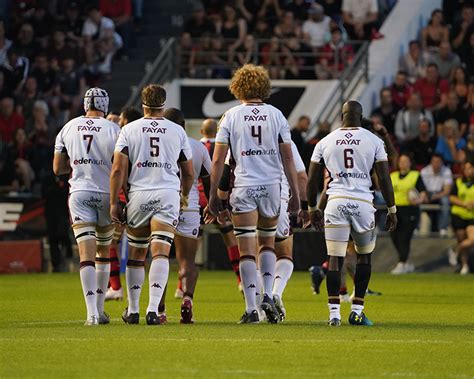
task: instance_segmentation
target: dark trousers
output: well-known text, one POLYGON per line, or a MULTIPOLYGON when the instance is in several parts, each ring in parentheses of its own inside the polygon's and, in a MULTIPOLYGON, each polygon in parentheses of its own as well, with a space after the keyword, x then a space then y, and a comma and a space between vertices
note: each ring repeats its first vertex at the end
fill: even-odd
POLYGON ((411 243, 414 231, 417 227, 419 222, 420 212, 418 207, 406 206, 397 207, 397 214, 398 220, 397 229, 393 232, 391 234, 392 241, 398 253, 400 262, 406 262, 409 256, 411 243))
POLYGON ((49 245, 50 245, 51 262, 53 267, 54 272, 62 271, 64 262, 64 249, 67 258, 71 258, 73 254, 72 247, 69 235, 69 227, 70 229, 67 213, 59 211, 57 212, 49 208, 45 213, 47 224, 49 245))

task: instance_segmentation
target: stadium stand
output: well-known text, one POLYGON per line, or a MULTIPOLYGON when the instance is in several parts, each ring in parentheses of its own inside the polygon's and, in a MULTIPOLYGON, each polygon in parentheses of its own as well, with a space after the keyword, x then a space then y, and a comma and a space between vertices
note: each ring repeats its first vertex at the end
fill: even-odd
MULTIPOLYGON (((136 103, 138 91, 147 81, 159 80, 170 83, 169 106, 181 106, 194 120, 222 115, 218 109, 212 114, 205 113, 209 93, 220 97, 222 103, 231 101, 227 94, 221 95, 215 83, 224 88, 234 69, 248 62, 265 65, 282 90, 277 89, 272 100, 290 103, 286 113, 300 138, 299 147, 306 164, 313 146, 334 127, 340 102, 347 96, 359 97, 367 114, 386 126, 399 152, 410 152, 419 171, 429 164, 434 153, 442 156, 454 179, 461 175, 463 163, 472 159, 474 148, 474 88, 473 83, 474 13, 471 1, 423 1, 415 7, 412 2, 391 0, 329 1, 240 0, 233 2, 214 1, 172 1, 146 2, 144 12, 138 0, 103 0, 90 7, 90 2, 61 0, 45 2, 31 0, 18 2, 6 2, 7 8, 1 9, 0 34, 0 191, 5 194, 20 193, 22 197, 52 200, 45 203, 56 208, 67 184, 51 176, 52 143, 57 130, 65 121, 81 112, 82 95, 88 86, 100 84, 110 92, 113 109, 136 103), (407 9, 412 11, 409 25, 396 33, 388 33, 393 13, 403 18, 407 9), (186 102, 194 100, 200 104, 186 111, 186 102), (321 100, 321 93, 332 94, 330 103, 321 100), (189 91, 185 101, 180 91, 189 91)), ((440 205, 432 198, 429 203, 439 210, 440 205)), ((67 218, 66 208, 58 217, 67 218)), ((434 225, 433 231, 446 234, 434 225)))

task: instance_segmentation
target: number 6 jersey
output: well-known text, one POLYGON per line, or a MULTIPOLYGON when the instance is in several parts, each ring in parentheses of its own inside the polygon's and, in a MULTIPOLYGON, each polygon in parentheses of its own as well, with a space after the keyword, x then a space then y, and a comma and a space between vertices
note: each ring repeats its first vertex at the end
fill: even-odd
POLYGON ((120 130, 119 126, 112 122, 100 117, 91 117, 81 116, 71 120, 64 126, 56 137, 55 146, 55 153, 64 153, 68 155, 72 172, 69 182, 70 186, 70 193, 77 191, 90 191, 104 193, 110 193, 109 182, 110 174, 115 143, 120 130))
POLYGON ((374 134, 363 128, 339 128, 332 132, 324 138, 315 146, 311 159, 312 162, 324 164, 329 173, 330 179, 328 186, 327 195, 332 196, 351 197, 369 201, 373 201, 373 195, 371 173, 373 167, 376 161, 387 161, 387 155, 385 150, 383 141, 374 134))
POLYGON ((121 131, 115 147, 115 152, 119 152, 128 156, 131 167, 128 180, 130 187, 129 192, 137 191, 165 189, 180 190, 179 168, 178 162, 189 160, 193 157, 187 135, 182 127, 164 118, 141 118, 126 125, 121 131))
POLYGON ((216 143, 229 144, 236 166, 234 171, 235 177, 234 187, 277 184, 281 183, 281 163, 279 143, 291 143, 291 136, 288 123, 284 116, 277 108, 265 103, 247 103, 232 108, 225 113, 220 122, 216 139, 216 143))

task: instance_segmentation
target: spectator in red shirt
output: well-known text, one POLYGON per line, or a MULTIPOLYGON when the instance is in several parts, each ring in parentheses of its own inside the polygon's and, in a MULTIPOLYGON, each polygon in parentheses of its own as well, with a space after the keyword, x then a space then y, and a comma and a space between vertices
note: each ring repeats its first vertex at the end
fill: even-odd
POLYGON ((5 143, 9 143, 13 140, 13 136, 16 130, 24 127, 25 122, 23 117, 19 114, 15 112, 14 107, 14 102, 13 98, 9 97, 5 97, 0 100, 0 140, 5 143))
POLYGON ((100 0, 100 10, 103 16, 110 18, 114 21, 116 31, 122 38, 123 42, 122 53, 122 57, 126 57, 127 52, 129 47, 132 33, 132 7, 131 0, 100 0))
POLYGON ((447 94, 449 91, 449 85, 448 81, 440 78, 438 67, 435 63, 431 63, 427 65, 426 74, 426 78, 418 79, 414 86, 416 91, 420 93, 423 103, 423 107, 431 111, 436 111, 446 106, 447 98, 447 94))
POLYGON ((394 83, 390 87, 392 95, 393 104, 398 108, 405 108, 406 104, 409 97, 413 91, 413 88, 408 81, 408 76, 405 71, 399 70, 396 75, 394 83))
POLYGON ((337 77, 352 61, 353 57, 353 51, 352 46, 345 44, 342 38, 342 31, 338 27, 331 29, 331 40, 323 47, 320 62, 316 67, 316 70, 318 79, 328 79, 337 77))

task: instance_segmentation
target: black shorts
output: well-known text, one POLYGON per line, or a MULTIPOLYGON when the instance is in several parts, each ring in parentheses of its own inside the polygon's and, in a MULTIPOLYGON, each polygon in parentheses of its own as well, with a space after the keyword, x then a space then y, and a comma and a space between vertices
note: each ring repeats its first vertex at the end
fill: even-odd
POLYGON ((470 226, 474 225, 474 219, 470 219, 466 220, 456 215, 451 214, 451 220, 452 226, 454 230, 460 230, 465 229, 469 226, 470 226))

